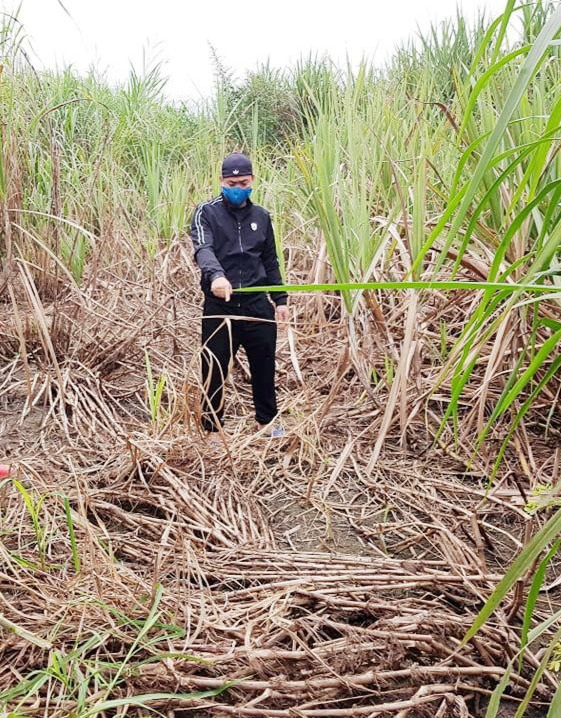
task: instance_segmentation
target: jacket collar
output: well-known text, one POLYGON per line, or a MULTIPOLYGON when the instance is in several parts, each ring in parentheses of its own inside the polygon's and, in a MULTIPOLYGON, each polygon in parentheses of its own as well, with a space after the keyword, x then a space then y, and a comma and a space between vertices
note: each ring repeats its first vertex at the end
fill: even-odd
POLYGON ((241 217, 245 217, 251 210, 253 203, 250 198, 247 199, 245 206, 241 207, 235 207, 228 202, 223 193, 221 193, 223 200, 223 206, 228 210, 230 214, 237 218, 241 217))

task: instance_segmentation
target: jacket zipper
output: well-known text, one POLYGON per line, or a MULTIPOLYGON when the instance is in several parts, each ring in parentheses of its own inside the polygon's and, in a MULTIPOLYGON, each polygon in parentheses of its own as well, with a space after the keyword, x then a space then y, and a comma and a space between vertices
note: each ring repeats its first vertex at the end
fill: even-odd
MULTIPOLYGON (((244 252, 242 243, 241 232, 241 224, 238 219, 237 226, 238 224, 238 234, 239 244, 240 250, 243 255, 244 252)), ((241 289, 242 285, 242 270, 240 266, 239 273, 239 286, 241 289)))

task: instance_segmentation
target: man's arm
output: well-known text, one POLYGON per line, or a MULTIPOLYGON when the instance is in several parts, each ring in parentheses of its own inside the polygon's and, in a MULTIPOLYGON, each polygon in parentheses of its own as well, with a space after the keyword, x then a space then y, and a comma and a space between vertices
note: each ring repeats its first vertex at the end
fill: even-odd
POLYGON ((195 260, 200 268, 203 275, 206 275, 211 283, 217 278, 225 276, 225 273, 216 256, 214 250, 214 239, 211 228, 204 212, 204 205, 199 205, 193 215, 191 226, 191 238, 193 243, 195 260))
MULTIPOLYGON (((267 283, 270 285, 279 285, 283 284, 279 265, 273 228, 271 219, 269 215, 266 239, 262 257, 265 270, 267 274, 267 283)), ((277 306, 282 306, 287 304, 288 296, 286 292, 271 292, 271 297, 277 306)))
POLYGON ((191 226, 191 238, 193 242, 195 260, 203 273, 203 278, 207 278, 210 285, 211 292, 214 296, 230 301, 232 286, 226 277, 223 269, 214 252, 214 239, 211 228, 204 213, 204 205, 199 205, 194 213, 191 226))

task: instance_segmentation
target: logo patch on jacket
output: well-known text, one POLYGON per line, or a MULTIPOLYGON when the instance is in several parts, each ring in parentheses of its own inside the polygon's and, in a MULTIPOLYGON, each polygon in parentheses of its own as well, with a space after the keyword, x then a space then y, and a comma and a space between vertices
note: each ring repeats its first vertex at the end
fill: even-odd
POLYGON ((250 226, 253 231, 257 231, 258 226, 256 222, 252 222, 250 226))

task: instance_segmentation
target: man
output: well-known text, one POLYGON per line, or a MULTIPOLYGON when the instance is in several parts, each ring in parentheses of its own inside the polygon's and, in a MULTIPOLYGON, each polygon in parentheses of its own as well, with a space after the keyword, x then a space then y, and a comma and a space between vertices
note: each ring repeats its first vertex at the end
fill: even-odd
MULTIPOLYGON (((203 383, 202 426, 209 433, 216 432, 223 423, 224 401, 224 385, 230 364, 240 345, 245 348, 249 363, 256 420, 260 428, 266 427, 271 437, 282 436, 282 427, 271 425, 277 414, 275 379, 275 358, 277 331, 275 311, 268 295, 262 292, 233 294, 233 288, 282 284, 271 219, 268 211, 250 201, 254 178, 251 161, 245 154, 235 153, 227 156, 222 165, 220 196, 199 205, 193 215, 191 233, 197 263, 201 270, 201 285, 204 295, 202 327, 202 379, 203 383)), ((289 317, 286 292, 275 292, 270 296, 276 307, 276 319, 285 323, 289 317)))

